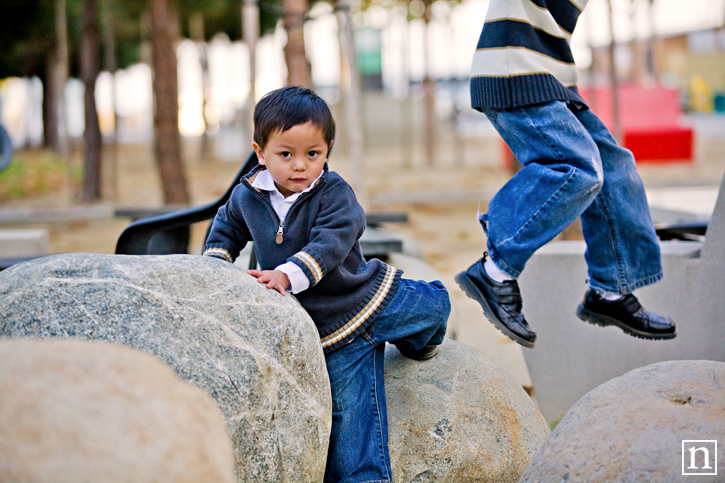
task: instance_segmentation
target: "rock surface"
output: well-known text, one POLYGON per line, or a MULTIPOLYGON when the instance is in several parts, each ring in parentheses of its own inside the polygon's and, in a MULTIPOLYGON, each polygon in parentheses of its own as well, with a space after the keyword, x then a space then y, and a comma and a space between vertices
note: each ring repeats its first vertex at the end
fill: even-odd
POLYGON ((237 481, 273 482, 280 481, 318 482, 322 479, 329 437, 331 406, 328 378, 317 332, 311 319, 295 299, 264 288, 239 268, 219 260, 197 256, 124 256, 89 254, 66 254, 33 260, 0 272, 0 337, 74 338, 104 340, 130 346, 155 355, 168 364, 185 380, 199 387, 212 397, 222 412, 234 447, 237 481))
POLYGON ((614 482, 671 482, 685 480, 689 481, 715 481, 712 476, 683 476, 682 440, 719 440, 717 460, 720 466, 725 459, 725 363, 712 361, 669 361, 649 365, 629 372, 593 389, 572 406, 536 455, 522 477, 521 482, 559 481, 614 482))
POLYGON ((234 481, 234 462, 232 446, 221 413, 211 398, 201 390, 183 381, 165 364, 150 355, 116 344, 85 341, 61 341, 16 339, 0 341, 0 481, 66 482, 101 481, 109 483, 131 481, 139 483, 169 481, 193 483, 203 481, 230 483, 234 481))
POLYGON ((394 481, 398 483, 421 482, 449 482, 461 483, 518 481, 532 457, 547 437, 550 431, 543 417, 520 385, 496 363, 478 351, 464 344, 446 338, 436 358, 425 362, 413 361, 404 357, 391 345, 386 350, 385 382, 389 422, 389 444, 394 481))

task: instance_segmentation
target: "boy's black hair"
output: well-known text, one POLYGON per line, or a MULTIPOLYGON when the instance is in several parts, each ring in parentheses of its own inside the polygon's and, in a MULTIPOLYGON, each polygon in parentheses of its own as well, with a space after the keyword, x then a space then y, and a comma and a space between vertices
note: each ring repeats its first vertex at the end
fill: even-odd
POLYGON ((288 86, 270 92, 263 96, 257 104, 254 111, 254 140, 263 150, 274 131, 284 132, 297 125, 304 124, 310 122, 321 130, 329 149, 334 139, 335 131, 335 123, 327 103, 310 89, 294 86, 288 86))

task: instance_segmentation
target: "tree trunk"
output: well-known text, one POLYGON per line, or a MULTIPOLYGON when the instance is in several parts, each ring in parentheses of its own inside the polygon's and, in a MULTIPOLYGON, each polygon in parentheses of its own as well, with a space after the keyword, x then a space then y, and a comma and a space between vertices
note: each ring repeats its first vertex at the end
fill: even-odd
POLYGON ((354 37, 354 30, 349 0, 337 0, 338 20, 341 49, 344 60, 341 78, 344 99, 347 135, 350 161, 353 167, 354 178, 353 185, 358 200, 363 207, 367 207, 367 190, 365 178, 363 146, 363 131, 360 101, 361 92, 354 37))
POLYGON ((171 17, 166 0, 151 0, 152 51, 153 71, 153 87, 155 102, 154 128, 155 132, 155 153, 162 184, 164 200, 165 204, 188 204, 190 200, 181 156, 180 135, 178 128, 178 94, 177 61, 174 45, 175 32, 174 23, 179 20, 171 17))
POLYGON ((44 146, 68 159, 67 135, 64 114, 65 110, 64 103, 64 89, 68 76, 67 14, 65 0, 56 0, 55 23, 55 32, 56 42, 55 49, 48 53, 45 74, 43 80, 43 116, 44 146))
POLYGON ((210 83, 209 78, 208 47, 205 40, 204 23, 204 18, 201 12, 196 12, 191 15, 189 22, 189 28, 191 40, 195 41, 199 54, 199 60, 202 72, 201 84, 202 98, 201 115, 204 127, 201 136, 200 161, 203 163, 209 160, 210 156, 210 146, 209 137, 207 133, 208 127, 208 121, 206 116, 207 102, 207 90, 210 83))
POLYGON ((84 142, 85 146, 83 187, 81 193, 81 200, 86 201, 96 201, 101 199, 101 154, 102 142, 95 100, 95 87, 100 69, 100 33, 98 19, 98 10, 96 0, 83 0, 83 32, 81 48, 81 75, 84 86, 84 117, 85 121, 84 142))
POLYGON ((437 128, 436 129, 435 92, 436 86, 434 81, 430 78, 430 61, 429 57, 431 52, 429 40, 430 8, 429 2, 427 2, 424 17, 425 30, 424 45, 424 70, 425 68, 423 83, 424 99, 424 121, 425 131, 424 135, 425 157, 428 166, 433 166, 435 162, 436 136, 437 128))
POLYGON ((115 34, 114 15, 115 9, 114 0, 101 0, 102 4, 103 33, 104 55, 104 69, 111 74, 111 108, 113 112, 113 127, 111 143, 110 169, 112 194, 115 200, 118 196, 118 156, 119 152, 118 139, 118 115, 116 103, 116 56, 115 52, 116 48, 115 34))
POLYGON ((50 52, 47 56, 45 72, 42 79, 43 89, 42 116, 43 114, 43 143, 46 148, 54 151, 55 153, 60 154, 59 125, 58 127, 60 108, 59 104, 60 98, 60 94, 57 88, 59 83, 57 82, 55 68, 57 64, 57 52, 50 52))
POLYGON ((257 75, 256 62, 257 58, 256 54, 257 44, 260 34, 260 15, 258 3, 252 0, 244 0, 242 3, 242 25, 243 41, 247 46, 249 50, 249 76, 250 90, 242 110, 244 135, 248 141, 247 145, 251 145, 253 140, 253 112, 257 97, 256 79, 257 75))
POLYGON ((303 30, 304 22, 304 18, 308 10, 308 0, 283 0, 283 11, 284 27, 287 33, 287 43, 284 49, 285 60, 288 72, 287 84, 307 87, 311 87, 311 75, 310 66, 306 57, 303 30))

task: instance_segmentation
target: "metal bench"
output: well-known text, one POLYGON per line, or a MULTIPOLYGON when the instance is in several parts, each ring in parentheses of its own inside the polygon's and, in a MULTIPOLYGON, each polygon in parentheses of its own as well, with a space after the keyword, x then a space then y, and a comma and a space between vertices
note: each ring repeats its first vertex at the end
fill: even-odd
MULTIPOLYGON (((256 155, 253 151, 239 170, 230 186, 220 199, 205 205, 191 208, 169 206, 158 208, 127 208, 115 210, 116 216, 130 217, 135 220, 124 230, 117 241, 116 254, 142 255, 188 253, 190 225, 196 223, 213 219, 219 209, 230 197, 233 190, 239 183, 242 177, 251 171, 258 163, 256 155)), ((360 241, 361 249, 366 257, 384 258, 391 253, 402 252, 403 244, 401 239, 378 229, 380 223, 407 222, 407 214, 394 212, 371 212, 366 215, 367 228, 360 241)), ((253 253, 250 265, 257 264, 253 253)))
POLYGON ((677 223, 656 227, 656 231, 658 238, 662 241, 675 240, 704 241, 709 222, 693 222, 691 223, 677 223))

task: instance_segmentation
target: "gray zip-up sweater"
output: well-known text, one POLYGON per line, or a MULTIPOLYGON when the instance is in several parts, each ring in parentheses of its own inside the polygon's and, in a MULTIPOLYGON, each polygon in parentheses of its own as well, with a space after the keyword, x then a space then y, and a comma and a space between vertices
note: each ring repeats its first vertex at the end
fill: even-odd
POLYGON ((317 325, 324 352, 329 353, 351 341, 368 327, 384 309, 395 293, 402 272, 376 259, 365 261, 358 242, 365 228, 365 215, 351 188, 337 173, 328 171, 326 164, 323 174, 310 191, 301 195, 291 207, 284 220, 279 220, 268 198, 268 194, 251 186, 254 179, 265 166, 259 166, 243 178, 225 205, 220 208, 215 218, 204 248, 204 254, 233 262, 248 242, 253 240, 261 270, 272 270, 283 263, 292 262, 300 267, 309 280, 311 287, 295 296, 317 325))

